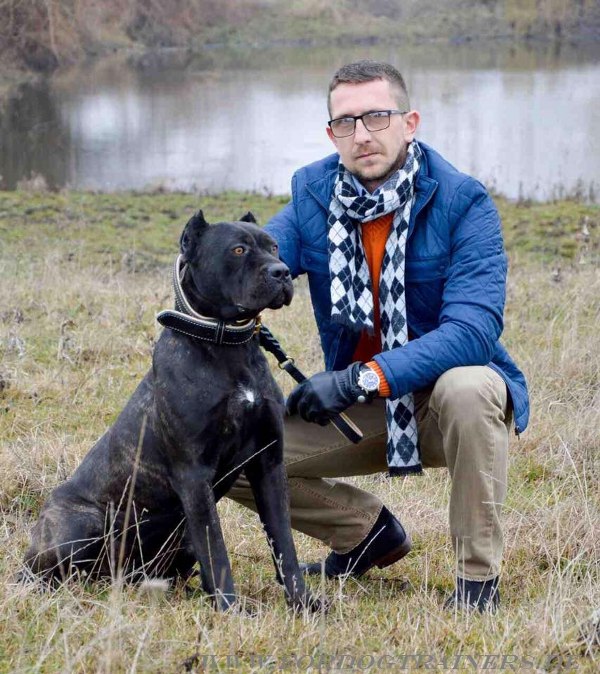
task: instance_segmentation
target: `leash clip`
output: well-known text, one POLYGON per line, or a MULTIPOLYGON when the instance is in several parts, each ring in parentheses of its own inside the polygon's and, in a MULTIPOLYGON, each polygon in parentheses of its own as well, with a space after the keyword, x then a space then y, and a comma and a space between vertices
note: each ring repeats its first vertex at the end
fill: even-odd
POLYGON ((280 362, 278 362, 278 367, 283 370, 287 370, 287 367, 291 365, 291 366, 295 365, 295 360, 289 357, 285 360, 280 362))
POLYGON ((255 322, 254 335, 258 335, 260 333, 262 325, 262 317, 260 314, 255 318, 255 322))

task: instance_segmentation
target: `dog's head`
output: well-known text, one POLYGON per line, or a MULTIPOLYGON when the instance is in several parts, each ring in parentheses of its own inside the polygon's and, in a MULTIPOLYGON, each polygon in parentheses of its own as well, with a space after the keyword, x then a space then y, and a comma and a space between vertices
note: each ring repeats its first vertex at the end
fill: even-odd
POLYGON ((180 240, 181 255, 187 267, 189 276, 185 283, 185 289, 194 308, 201 314, 224 320, 241 319, 254 317, 266 308, 276 309, 290 304, 293 294, 293 287, 289 269, 278 257, 278 247, 274 239, 257 226, 253 215, 249 212, 238 221, 209 224, 200 210, 186 224, 180 240))

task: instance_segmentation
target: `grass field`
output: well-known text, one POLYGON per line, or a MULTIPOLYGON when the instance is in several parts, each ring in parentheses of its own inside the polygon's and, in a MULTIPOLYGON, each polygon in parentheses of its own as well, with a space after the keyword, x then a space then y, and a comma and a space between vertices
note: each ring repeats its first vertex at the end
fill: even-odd
MULTIPOLYGON (((328 616, 295 616, 286 609, 257 518, 226 499, 219 506, 238 591, 256 611, 255 617, 215 614, 200 592, 102 584, 66 584, 51 595, 12 582, 28 540, 28 531, 49 491, 72 472, 81 458, 114 419, 149 366, 152 346, 160 331, 153 316, 171 304, 170 267, 184 222, 200 205, 210 221, 236 218, 250 208, 262 222, 281 207, 285 199, 229 193, 209 198, 183 194, 57 194, 20 191, 0 195, 0 672, 177 672, 192 653, 202 654, 196 671, 306 671, 401 671, 407 669, 451 670, 550 671, 557 666, 551 655, 573 659, 562 671, 595 672, 600 668, 600 351, 600 208, 571 201, 543 204, 511 203, 499 198, 510 262, 504 341, 529 378, 532 400, 531 428, 519 439, 512 438, 508 498, 505 511, 506 554, 502 587, 503 609, 495 616, 455 615, 442 610, 444 595, 452 589, 453 557, 447 538, 448 478, 444 470, 429 470, 423 478, 389 481, 378 476, 356 478, 357 483, 379 494, 412 532, 415 550, 401 563, 360 580, 311 585, 333 602, 328 616)), ((293 305, 264 318, 307 374, 321 368, 319 347, 305 284, 300 279, 293 305)), ((328 552, 313 540, 296 535, 300 559, 321 558, 328 552)), ((287 393, 291 384, 277 371, 277 379, 287 393)))

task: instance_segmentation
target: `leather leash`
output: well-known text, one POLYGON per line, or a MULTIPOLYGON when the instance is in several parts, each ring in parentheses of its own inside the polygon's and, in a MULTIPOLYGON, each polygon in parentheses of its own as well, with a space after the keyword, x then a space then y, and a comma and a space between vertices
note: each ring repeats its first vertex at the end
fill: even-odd
MULTIPOLYGON (((301 383, 308 378, 296 367, 294 359, 289 357, 285 352, 278 341, 267 327, 261 324, 258 332, 260 345, 267 351, 275 356, 278 362, 279 368, 285 370, 297 383, 301 383)), ((336 429, 349 440, 355 444, 360 442, 363 438, 363 433, 344 412, 332 417, 331 421, 336 429)))

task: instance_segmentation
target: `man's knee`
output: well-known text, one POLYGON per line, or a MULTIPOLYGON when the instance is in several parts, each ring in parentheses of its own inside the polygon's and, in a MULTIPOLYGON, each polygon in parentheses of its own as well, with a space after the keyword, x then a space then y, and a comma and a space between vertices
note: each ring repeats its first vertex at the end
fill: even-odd
POLYGON ((453 368, 442 374, 438 379, 431 394, 430 407, 438 416, 450 414, 463 419, 472 418, 492 409, 503 415, 506 411, 507 398, 506 385, 500 376, 493 370, 486 366, 467 366, 453 368))

